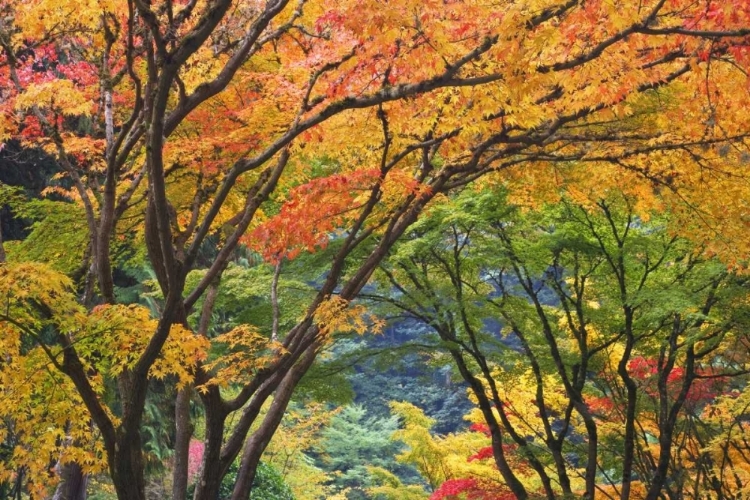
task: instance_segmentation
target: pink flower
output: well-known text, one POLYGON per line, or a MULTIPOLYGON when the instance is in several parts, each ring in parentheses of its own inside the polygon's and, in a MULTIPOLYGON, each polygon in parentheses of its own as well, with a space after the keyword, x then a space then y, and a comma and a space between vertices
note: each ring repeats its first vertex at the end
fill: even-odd
POLYGON ((191 439, 188 452, 188 481, 192 482, 200 470, 204 449, 204 443, 195 439, 191 439))

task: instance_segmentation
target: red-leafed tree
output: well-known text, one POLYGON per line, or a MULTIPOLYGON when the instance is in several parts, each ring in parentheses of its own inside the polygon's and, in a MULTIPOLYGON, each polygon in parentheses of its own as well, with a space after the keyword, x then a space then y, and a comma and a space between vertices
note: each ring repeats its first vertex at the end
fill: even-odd
POLYGON ((479 482, 475 479, 453 479, 445 481, 430 497, 430 500, 455 500, 459 499, 472 500, 513 500, 517 497, 508 491, 503 492, 488 490, 480 486, 479 482))

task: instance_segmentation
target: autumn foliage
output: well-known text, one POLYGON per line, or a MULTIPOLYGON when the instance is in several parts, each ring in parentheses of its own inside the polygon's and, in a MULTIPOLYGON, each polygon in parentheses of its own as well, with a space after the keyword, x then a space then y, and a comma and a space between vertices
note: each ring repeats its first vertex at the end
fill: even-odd
MULTIPOLYGON (((535 208, 564 199, 590 210, 620 192, 643 223, 653 214, 670 212, 670 228, 700 248, 700 258, 721 257, 731 270, 744 269, 749 253, 746 210, 749 116, 750 6, 746 1, 684 0, 530 0, 493 3, 468 0, 323 0, 85 0, 73 3, 56 0, 0 1, 0 137, 4 151, 34 150, 53 161, 57 172, 45 194, 76 209, 86 228, 47 228, 50 244, 32 257, 10 244, 3 267, 1 325, 8 354, 0 366, 3 381, 3 437, 16 431, 10 469, 27 471, 27 486, 37 495, 67 482, 42 464, 78 464, 88 473, 106 466, 119 499, 145 499, 143 422, 157 386, 175 403, 174 498, 186 496, 192 397, 198 401, 205 417, 204 452, 195 500, 214 499, 231 464, 240 460, 233 500, 248 499, 256 469, 298 384, 337 331, 361 332, 376 324, 355 301, 397 243, 410 233, 424 212, 439 209, 465 189, 506 187, 514 203, 535 208), (230 264, 260 263, 261 258, 272 265, 269 321, 218 324, 214 305, 230 264), (316 284, 291 314, 277 298, 286 263, 326 249, 326 263, 308 280, 316 284), (66 275, 49 267, 66 249, 60 242, 73 234, 87 241, 75 250, 80 264, 66 275), (129 280, 139 281, 138 298, 122 290, 129 280), (16 374, 25 373, 39 383, 26 388, 16 374)), ((561 384, 569 400, 555 400, 553 409, 564 412, 571 402, 591 433, 593 416, 586 415, 581 373, 558 367, 546 374, 524 373, 537 386, 561 384)), ((544 459, 524 454, 543 484, 528 488, 503 465, 499 423, 493 431, 494 455, 509 488, 521 499, 533 491, 554 492, 544 459)), ((668 374, 687 357, 680 342, 661 353, 655 345, 638 353, 668 374)), ((680 310, 676 338, 697 330, 701 349, 715 348, 692 310, 680 310)), ((569 318, 546 328, 547 336, 566 335, 570 346, 584 324, 569 318)), ((662 399, 706 366, 657 383, 662 399)), ((708 386, 691 391, 684 383, 677 398, 702 406, 708 386)), ((487 421, 500 409, 500 393, 480 405, 487 421)), ((627 376, 627 353, 622 380, 650 388, 651 380, 627 376)), ((585 489, 592 497, 597 471, 589 464, 585 489)), ((602 348, 614 332, 602 328, 594 344, 602 348)), ((564 451, 556 448, 557 471, 565 476, 564 451)), ((503 374, 486 364, 481 374, 484 381, 503 374)), ((474 377, 474 393, 484 393, 484 382, 474 377)), ((523 434, 509 440, 527 451, 523 434)), ((506 415, 505 428, 525 414, 506 415)), ((631 396, 631 409, 643 403, 631 396)), ((29 200, 15 201, 13 211, 29 200)))

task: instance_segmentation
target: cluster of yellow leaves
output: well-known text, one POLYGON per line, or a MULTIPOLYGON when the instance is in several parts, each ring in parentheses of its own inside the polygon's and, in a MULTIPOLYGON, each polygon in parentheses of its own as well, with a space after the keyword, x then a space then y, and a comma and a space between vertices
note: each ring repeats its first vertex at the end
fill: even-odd
MULTIPOLYGON (((42 39, 46 37, 53 37, 62 33, 74 31, 91 34, 102 34, 100 30, 101 17, 103 12, 116 13, 122 11, 127 7, 113 0, 85 0, 71 4, 62 4, 53 0, 32 0, 24 2, 23 7, 15 11, 15 24, 21 28, 12 38, 13 45, 20 48, 26 40, 33 39, 42 39)), ((103 38, 97 38, 97 42, 103 45, 103 38)))
POLYGON ((747 422, 744 421, 750 408, 750 393, 745 390, 718 397, 711 405, 705 408, 702 416, 705 422, 715 427, 717 431, 701 451, 711 455, 713 466, 713 474, 717 477, 723 477, 732 476, 736 495, 747 495, 750 491, 750 461, 749 457, 750 449, 747 439, 747 422))
POLYGON ((101 472, 105 465, 102 445, 96 438, 96 431, 80 410, 83 404, 71 381, 57 370, 49 356, 61 359, 60 349, 52 346, 48 352, 35 345, 53 329, 70 332, 79 330, 87 318, 70 292, 70 281, 63 275, 41 264, 24 263, 0 265, 0 294, 3 304, 0 314, 0 422, 0 441, 11 443, 13 447, 10 458, 0 463, 0 480, 11 480, 22 467, 27 477, 32 478, 32 494, 37 498, 44 498, 57 479, 49 470, 55 464, 75 461, 87 472, 101 472))
POLYGON ((4 144, 7 140, 11 138, 14 132, 16 127, 14 121, 8 116, 4 113, 0 113, 0 144, 4 144))
MULTIPOLYGON (((86 321, 85 312, 78 304, 72 290, 72 282, 63 274, 44 264, 29 262, 27 263, 11 263, 0 265, 0 294, 3 304, 0 312, 3 323, 16 325, 25 335, 40 335, 45 327, 54 326, 61 332, 76 332, 86 321)), ((8 340, 0 338, 0 343, 8 340)))
MULTIPOLYGON (((393 438, 404 442, 408 448, 397 456, 397 460, 403 463, 414 464, 433 489, 452 476, 456 464, 450 465, 451 459, 451 448, 444 446, 444 440, 433 436, 430 432, 435 420, 427 416, 418 407, 406 402, 390 402, 391 411, 400 418, 402 428, 394 433, 393 438)), ((462 457, 464 462, 471 453, 467 453, 462 457)), ((462 450, 469 452, 474 450, 468 449, 462 450)))
MULTIPOLYGON (((102 361, 96 364, 96 369, 104 373, 115 376, 134 367, 157 327, 158 321, 152 318, 147 307, 136 305, 106 305, 95 308, 90 314, 86 336, 75 337, 77 351, 85 358, 91 359, 102 355, 102 361), (105 355, 100 354, 104 349, 108 349, 105 355)), ((149 374, 152 378, 163 379, 168 376, 176 376, 179 389, 193 382, 194 374, 193 370, 197 362, 205 359, 210 344, 206 338, 195 334, 178 324, 172 326, 169 336, 156 361, 150 369, 149 374)))
MULTIPOLYGON (((37 263, 14 263, 0 266, 0 294, 5 302, 0 317, 0 324, 17 332, 15 336, 4 336, 0 341, 5 351, 11 352, 31 343, 48 346, 49 354, 60 360, 60 349, 53 340, 58 335, 66 337, 82 359, 100 374, 117 375, 134 366, 159 323, 151 317, 147 307, 136 305, 101 305, 88 313, 78 304, 69 278, 45 265, 37 263)), ((152 377, 163 378, 169 375, 177 377, 179 386, 191 383, 193 378, 192 369, 198 361, 205 359, 209 343, 206 338, 194 334, 180 325, 173 325, 168 339, 150 373, 152 377)))
POLYGON ((321 431, 341 409, 328 409, 322 403, 313 403, 300 407, 293 407, 286 412, 280 425, 263 454, 263 460, 274 465, 292 490, 295 500, 316 500, 320 498, 345 500, 345 496, 334 493, 328 484, 332 480, 327 473, 315 466, 313 459, 305 453, 316 447, 321 440, 321 431))
POLYGON ((76 85, 71 80, 54 80, 46 82, 30 84, 16 99, 15 106, 17 110, 28 110, 36 106, 55 111, 68 116, 87 115, 92 113, 92 103, 76 85))
POLYGON ((362 335, 368 332, 379 333, 385 325, 383 321, 369 313, 362 304, 354 304, 334 294, 321 303, 316 310, 314 320, 322 336, 329 336, 335 333, 356 333, 362 335))
MULTIPOLYGON (((54 368, 46 354, 39 348, 34 348, 27 352, 17 349, 13 351, 3 350, 3 360, 0 364, 0 441, 11 444, 12 450, 10 457, 0 462, 0 481, 14 479, 19 470, 23 470, 27 478, 31 479, 30 490, 34 498, 45 498, 58 479, 50 469, 69 462, 74 462, 80 465, 85 473, 101 473, 107 467, 102 443, 98 440, 97 431, 81 411, 83 404, 71 382, 54 368)), ((0 335, 6 338, 19 336, 17 331, 0 324, 0 335)))
MULTIPOLYGON (((213 343, 226 345, 227 351, 215 359, 205 364, 205 369, 214 371, 214 375, 208 383, 225 387, 235 383, 241 383, 245 381, 254 373, 271 363, 286 352, 281 342, 272 341, 262 334, 252 325, 242 324, 229 331, 216 337, 213 343)), ((206 390, 207 386, 199 386, 198 390, 206 390)))
MULTIPOLYGON (((489 445, 489 439, 481 432, 468 431, 444 436, 435 436, 430 431, 435 419, 427 417, 421 409, 407 402, 391 402, 390 406, 393 413, 401 419, 401 429, 393 434, 392 439, 403 441, 408 448, 396 457, 399 462, 414 466, 426 480, 433 490, 437 488, 444 482, 451 479, 476 479, 478 483, 485 485, 490 489, 501 487, 502 480, 493 460, 470 458, 489 445)), ((466 419, 475 422, 484 422, 476 419, 477 415, 471 414, 466 419)))
MULTIPOLYGON (((521 375, 516 371, 506 372, 501 368, 496 368, 496 373, 493 378, 500 382, 499 392, 504 401, 504 407, 514 427, 520 430, 521 435, 535 435, 542 439, 541 433, 544 428, 536 399, 537 384, 531 369, 527 368, 521 375)), ((550 414, 563 414, 569 400, 565 392, 562 382, 556 373, 542 374, 542 381, 545 406, 550 414)))
POLYGON ((366 468, 372 478, 374 483, 378 485, 367 488, 367 492, 377 498, 383 498, 386 500, 424 500, 429 496, 420 485, 404 485, 396 475, 384 468, 375 466, 370 466, 366 468))
MULTIPOLYGON (((78 303, 70 279, 42 263, 7 263, 0 266, 0 354, 0 440, 14 444, 12 456, 0 464, 0 480, 12 478, 18 469, 23 468, 36 498, 44 498, 57 479, 49 468, 68 462, 77 462, 86 473, 100 473, 105 467, 104 449, 97 432, 84 410, 85 406, 71 380, 57 369, 65 354, 57 339, 63 339, 74 348, 91 373, 90 381, 94 389, 104 400, 106 388, 103 380, 133 367, 146 346, 157 324, 144 306, 100 306, 89 313, 78 303)), ((195 363, 205 358, 209 341, 175 325, 150 374, 154 378, 176 377, 178 387, 193 383, 195 363)))

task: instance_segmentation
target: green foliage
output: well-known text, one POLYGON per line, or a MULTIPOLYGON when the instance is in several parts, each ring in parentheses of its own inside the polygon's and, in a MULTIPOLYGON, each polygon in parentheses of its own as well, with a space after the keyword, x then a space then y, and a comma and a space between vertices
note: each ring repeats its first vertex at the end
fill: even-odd
POLYGON ((152 391, 151 399, 147 400, 144 410, 144 421, 141 428, 146 465, 145 474, 150 475, 164 473, 167 461, 173 454, 169 432, 173 425, 171 415, 165 414, 168 407, 168 402, 163 394, 157 394, 155 399, 152 391))
MULTIPOLYGON (((403 400, 417 405, 436 420, 435 431, 441 434, 454 432, 465 426, 464 416, 473 405, 466 396, 465 385, 451 370, 450 361, 439 355, 440 340, 430 329, 417 322, 394 319, 382 334, 358 336, 339 339, 331 349, 326 352, 303 380, 301 394, 306 395, 311 388, 322 396, 328 394, 327 400, 341 405, 350 403, 352 399, 342 399, 350 396, 355 403, 363 406, 371 417, 388 418, 391 413, 389 403, 394 400, 403 400), (424 352, 431 347, 430 355, 424 352)), ((380 314, 383 310, 375 309, 380 314)))
POLYGON ((12 207, 19 206, 26 200, 22 188, 5 184, 0 181, 0 206, 8 205, 12 207))
POLYGON ((295 392, 295 398, 302 400, 309 400, 325 402, 338 406, 342 406, 350 404, 354 401, 355 396, 355 392, 351 384, 351 374, 346 370, 339 370, 338 367, 334 368, 324 361, 313 365, 300 382, 295 392))
MULTIPOLYGON (((553 481, 572 484, 572 491, 592 487, 579 482, 580 474, 568 462, 610 472, 604 484, 625 478, 623 448, 658 462, 655 436, 671 436, 669 449, 685 463, 662 466, 675 472, 695 466, 696 459, 685 460, 684 443, 706 441, 691 424, 723 383, 700 382, 700 373, 743 375, 747 368, 747 354, 730 354, 748 323, 745 279, 730 274, 722 263, 705 255, 704 249, 666 231, 668 214, 657 215, 636 207, 634 199, 613 191, 604 199, 566 199, 532 210, 522 210, 507 204, 502 191, 463 192, 432 210, 395 249, 376 277, 378 290, 368 296, 384 313, 408 316, 430 327, 441 338, 440 349, 449 352, 467 381, 473 383, 472 396, 492 410, 472 417, 505 430, 505 446, 514 446, 514 466, 530 491, 539 490, 549 469, 553 481), (630 404, 637 410, 632 418, 621 411, 630 404), (601 446, 592 450, 586 446, 596 436, 601 446), (625 440, 622 428, 639 429, 625 440), (626 380, 633 387, 634 395, 623 391, 626 380), (656 388, 659 370, 667 381, 656 388), (560 442, 559 449, 542 444, 560 442)), ((429 422, 418 422, 395 435, 409 445, 415 457, 436 456, 436 440, 429 438, 429 422)), ((434 487, 450 475, 440 471, 420 469, 434 487)), ((652 474, 648 466, 636 461, 633 473, 643 478, 652 474)), ((424 353, 434 359, 444 359, 427 347, 424 353)))
POLYGON ((395 455, 400 451, 401 445, 390 438, 398 428, 398 421, 396 417, 383 418, 369 417, 366 410, 361 405, 351 405, 343 409, 339 414, 332 418, 329 426, 323 430, 320 448, 322 469, 335 473, 334 485, 340 489, 350 488, 347 496, 350 500, 369 498, 365 490, 375 484, 369 468, 376 467, 393 472, 404 471, 395 460, 395 455))
POLYGON ((370 487, 368 491, 373 496, 375 500, 424 500, 430 496, 421 485, 404 485, 398 477, 385 469, 377 467, 369 467, 368 470, 372 478, 372 480, 377 486, 370 487))
POLYGON ((289 487, 284 481, 282 476, 276 468, 269 464, 262 462, 258 466, 255 479, 253 484, 253 488, 250 496, 250 500, 294 500, 294 497, 289 487))
POLYGON ((0 189, 0 205, 7 204, 11 207, 15 216, 32 221, 29 235, 21 241, 4 241, 9 261, 24 262, 46 262, 54 269, 73 276, 80 267, 88 244, 88 229, 83 208, 74 203, 44 199, 26 199, 19 188, 2 185, 0 189), (59 237, 64 234, 64 238, 59 237))
MULTIPOLYGON (((435 432, 442 434, 454 432, 465 426, 463 417, 473 405, 466 396, 465 384, 458 382, 458 377, 452 374, 450 366, 443 365, 439 367, 432 366, 424 355, 413 354, 402 354, 400 361, 394 361, 390 368, 378 370, 375 359, 372 363, 363 363, 349 378, 356 393, 356 402, 365 406, 370 414, 376 416, 385 416, 390 414, 389 402, 395 400, 407 401, 421 408, 435 420, 435 432), (400 369, 403 364, 412 369, 400 369)), ((404 353, 396 346, 391 346, 396 353, 404 353)))
MULTIPOLYGON (((209 332, 212 336, 227 331, 240 324, 251 324, 270 336, 272 317, 272 307, 270 298, 273 273, 273 267, 265 265, 252 265, 248 262, 239 261, 229 265, 223 274, 215 304, 211 331, 209 332)), ((280 316, 279 332, 284 332, 293 325, 313 292, 312 287, 294 275, 288 275, 283 266, 278 285, 280 316)), ((203 275, 205 271, 194 271, 188 277, 187 288, 194 286, 203 275)), ((196 308, 192 320, 196 321, 201 302, 196 308)))
MULTIPOLYGON (((249 500, 294 500, 294 497, 289 487, 285 482, 280 472, 274 466, 261 461, 257 468, 249 500)), ((220 487, 218 500, 230 500, 239 469, 239 462, 235 461, 230 467, 228 472, 223 479, 220 487)), ((187 493, 187 499, 192 499, 195 488, 195 483, 189 486, 187 493)))

